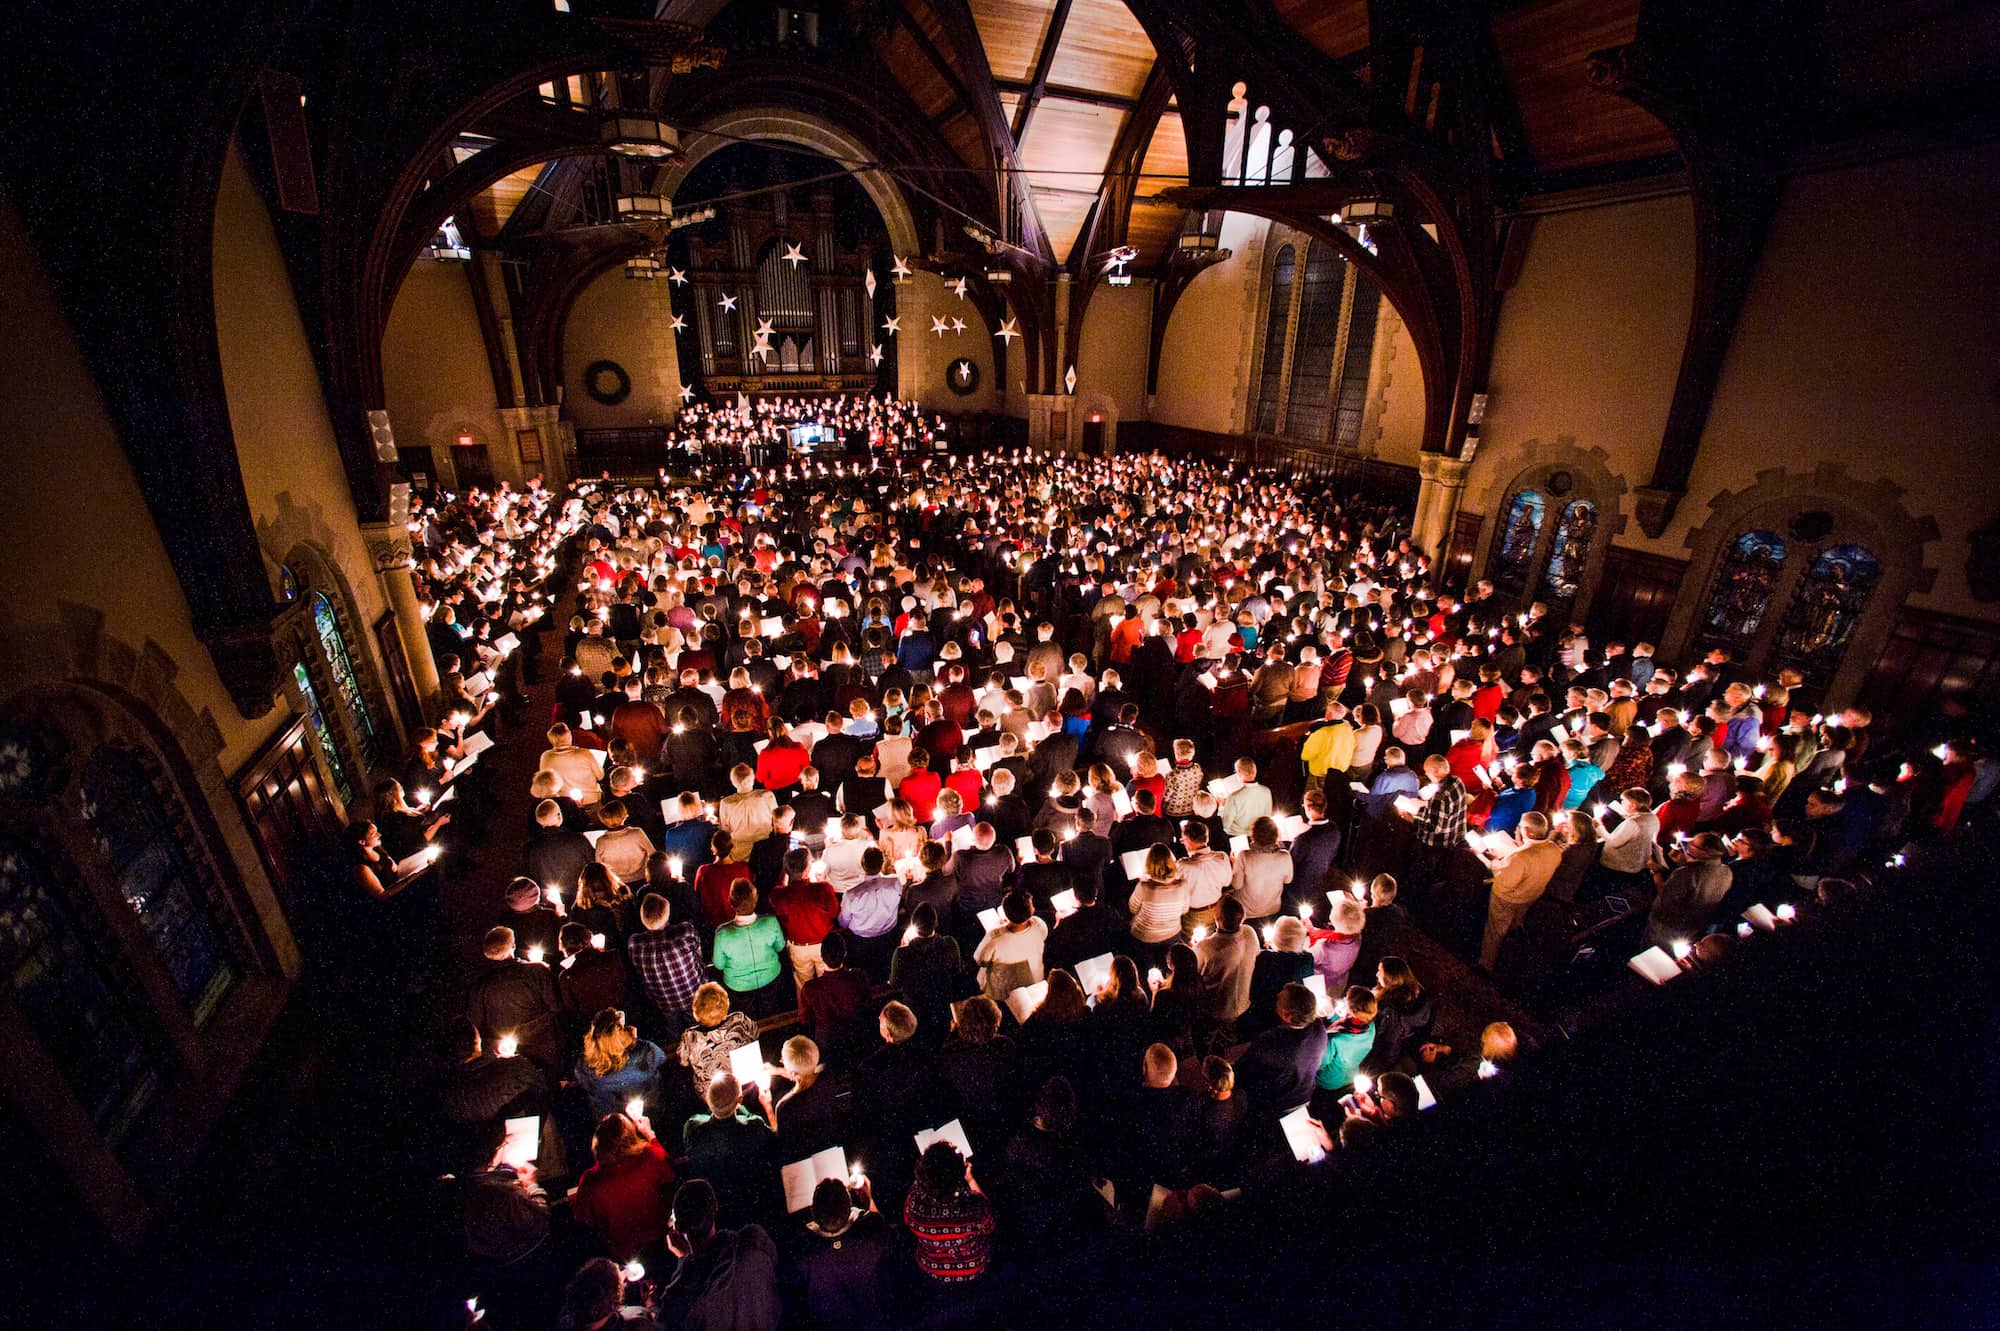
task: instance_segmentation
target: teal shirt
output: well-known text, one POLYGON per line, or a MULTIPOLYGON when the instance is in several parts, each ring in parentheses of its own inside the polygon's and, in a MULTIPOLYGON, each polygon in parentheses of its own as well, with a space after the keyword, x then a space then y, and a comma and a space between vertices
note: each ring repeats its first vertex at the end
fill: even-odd
POLYGON ((1572 783, 1564 804, 1564 809, 1575 809, 1582 806, 1605 775, 1604 769, 1585 761, 1568 763, 1567 770, 1572 783))
POLYGON ((776 979, 780 973, 785 955, 785 943, 782 927, 775 915, 760 915, 751 925, 725 924, 716 930, 713 947, 713 964, 721 971, 725 988, 738 993, 755 990, 776 979))
POLYGON ((1340 1090, 1349 1087, 1375 1042, 1375 1033, 1372 1023, 1359 1033, 1329 1032, 1328 1047, 1317 1073, 1316 1085, 1323 1090, 1340 1090))

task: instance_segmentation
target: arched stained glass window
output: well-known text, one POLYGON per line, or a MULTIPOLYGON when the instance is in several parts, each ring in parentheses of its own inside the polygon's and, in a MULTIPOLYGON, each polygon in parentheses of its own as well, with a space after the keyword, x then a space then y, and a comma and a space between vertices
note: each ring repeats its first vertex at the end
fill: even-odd
POLYGON ((1505 511, 1504 523, 1495 547, 1489 577, 1496 588, 1519 593, 1528 585, 1546 511, 1546 499, 1537 491, 1523 490, 1515 493, 1505 511))
POLYGON ((1739 534, 1727 547, 1704 606, 1699 635, 1704 647, 1727 647, 1739 654, 1755 642, 1786 557, 1786 544, 1774 531, 1754 530, 1739 534))
POLYGON ((294 663, 294 678, 305 703, 308 717, 321 751, 327 762, 335 788, 345 804, 353 801, 353 790, 316 689, 304 664, 294 663))
POLYGON ((1327 436, 1331 379, 1340 337, 1340 319, 1348 266, 1344 258, 1324 241, 1313 241, 1307 250, 1284 434, 1296 438, 1322 443, 1327 436))
POLYGON ((149 1034, 143 1005, 105 951, 96 946, 74 904, 52 879, 47 862, 28 844, 0 835, 0 963, 5 965, 11 997, 105 1140, 116 1144, 158 1089, 162 1076, 161 1053, 149 1034))
POLYGON ((228 928, 212 915, 205 888, 183 847, 173 821, 145 765, 133 751, 115 746, 99 749, 84 769, 81 788, 84 820, 112 872, 117 890, 138 918, 198 1025, 212 1012, 235 977, 235 971, 226 942, 228 928))
POLYGON ((312 599, 312 609, 316 633, 350 723, 363 766, 372 767, 379 761, 379 738, 354 661, 347 644, 333 605, 325 594, 315 592, 312 599))
POLYGON ((1541 583, 1541 596, 1547 600, 1566 604, 1575 600, 1580 591, 1598 524, 1599 515, 1595 504, 1587 500, 1574 500, 1565 507, 1556 529, 1541 583))
POLYGON ((1263 358, 1256 402, 1253 429, 1259 432, 1276 433, 1279 421, 1283 378, 1286 361, 1292 287, 1296 268, 1296 252, 1291 244, 1279 248, 1274 260, 1263 348, 1263 358))
POLYGON ((1832 677, 1880 575, 1880 563, 1869 549, 1855 544, 1842 544, 1822 551, 1799 581, 1778 632, 1773 651, 1775 662, 1798 666, 1812 683, 1823 684, 1832 677))

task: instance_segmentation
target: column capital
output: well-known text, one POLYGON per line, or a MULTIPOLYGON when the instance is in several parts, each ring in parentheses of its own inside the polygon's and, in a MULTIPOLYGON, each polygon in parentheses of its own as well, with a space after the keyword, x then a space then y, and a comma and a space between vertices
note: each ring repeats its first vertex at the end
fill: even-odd
POLYGON ((1462 488, 1472 465, 1472 458, 1454 457, 1439 453, 1426 452, 1419 454, 1419 470, 1421 479, 1452 489, 1462 488))
POLYGON ((412 543, 406 525, 393 523, 361 523, 359 529, 369 554, 372 566, 377 573, 409 568, 412 557, 412 543))

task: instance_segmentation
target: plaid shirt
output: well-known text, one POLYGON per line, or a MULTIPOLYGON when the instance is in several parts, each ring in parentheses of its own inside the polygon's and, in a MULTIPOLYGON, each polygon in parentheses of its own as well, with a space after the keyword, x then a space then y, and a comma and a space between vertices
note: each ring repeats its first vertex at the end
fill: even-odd
POLYGON ((675 922, 660 930, 634 934, 628 939, 627 951, 647 997, 665 1015, 690 1011, 693 994, 705 978, 699 940, 693 925, 686 922, 675 922))
POLYGON ((1421 844, 1433 848, 1445 847, 1462 839, 1465 833, 1466 790, 1458 776, 1452 775, 1441 780, 1435 793, 1422 809, 1416 820, 1416 835, 1421 844))

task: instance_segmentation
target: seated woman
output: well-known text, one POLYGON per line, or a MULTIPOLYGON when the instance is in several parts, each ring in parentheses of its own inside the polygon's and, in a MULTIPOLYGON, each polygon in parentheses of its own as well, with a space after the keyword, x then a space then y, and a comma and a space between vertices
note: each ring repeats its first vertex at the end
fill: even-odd
POLYGON ((988 930, 973 954, 973 961, 981 967, 981 982, 984 992, 997 1003, 1004 1004, 1013 990, 1038 983, 1043 977, 1043 955, 1048 933, 1048 924, 1035 914, 1032 900, 1026 893, 1016 890, 1008 893, 1001 903, 1004 922, 988 930))
POLYGON ((1162 958, 1167 947, 1181 938, 1182 919, 1188 910, 1189 890, 1169 847, 1157 842, 1146 854, 1144 874, 1134 886, 1128 905, 1132 920, 1130 929, 1135 955, 1150 965, 1162 958))
POLYGON ((571 919, 585 925, 594 933, 602 933, 608 938, 624 938, 635 930, 636 923, 630 890, 622 879, 605 864, 594 861, 580 873, 576 899, 569 913, 571 919))
POLYGON ((628 1262, 664 1237, 669 1226, 677 1176, 664 1148, 654 1137, 643 1118, 637 1121, 622 1113, 612 1113, 600 1120, 592 1138, 593 1165, 583 1173, 573 1197, 572 1211, 577 1221, 593 1231, 615 1261, 628 1262))
POLYGON ((717 1072, 729 1070, 731 1053, 737 1048, 757 1042, 758 1036, 756 1023, 740 1012, 732 1012, 729 995, 722 985, 710 982, 700 986, 694 994, 691 1009, 695 1024, 683 1032, 676 1053, 677 1061, 689 1070, 697 1094, 704 1091, 717 1072))
POLYGON ((574 1070, 577 1083, 588 1098, 593 1115, 601 1118, 624 1109, 631 1101, 647 1102, 658 1091, 660 1075, 667 1065, 666 1055, 657 1045, 639 1036, 636 1028, 626 1023, 625 1014, 614 1007, 598 1011, 583 1038, 582 1051, 574 1070))

